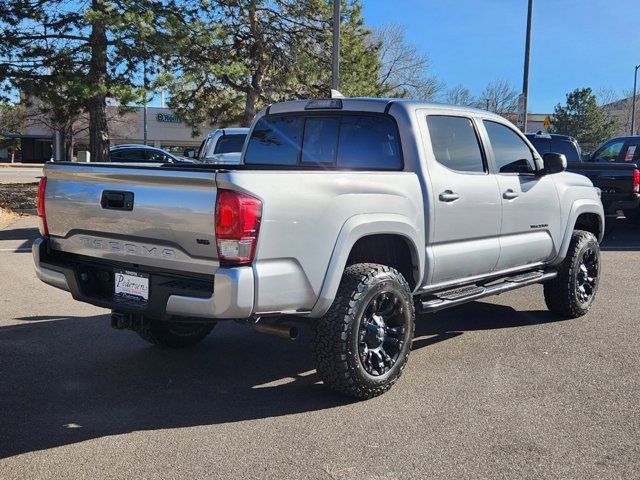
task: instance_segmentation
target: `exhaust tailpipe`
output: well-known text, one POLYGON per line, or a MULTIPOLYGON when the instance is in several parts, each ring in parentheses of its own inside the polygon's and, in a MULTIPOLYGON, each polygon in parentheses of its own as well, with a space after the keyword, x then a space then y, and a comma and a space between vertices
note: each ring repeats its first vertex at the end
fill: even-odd
POLYGON ((297 327, 293 326, 280 325, 272 323, 262 322, 258 322, 253 325, 254 330, 263 333, 273 335, 290 340, 295 340, 298 336, 299 332, 297 327))

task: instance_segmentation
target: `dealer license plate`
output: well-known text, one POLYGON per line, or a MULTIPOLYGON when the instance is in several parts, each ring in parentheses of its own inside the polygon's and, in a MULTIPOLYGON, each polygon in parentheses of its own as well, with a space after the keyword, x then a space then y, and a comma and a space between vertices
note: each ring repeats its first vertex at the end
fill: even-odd
POLYGON ((133 271, 119 270, 114 271, 114 293, 116 298, 131 300, 136 300, 144 302, 147 302, 149 297, 149 275, 133 271))

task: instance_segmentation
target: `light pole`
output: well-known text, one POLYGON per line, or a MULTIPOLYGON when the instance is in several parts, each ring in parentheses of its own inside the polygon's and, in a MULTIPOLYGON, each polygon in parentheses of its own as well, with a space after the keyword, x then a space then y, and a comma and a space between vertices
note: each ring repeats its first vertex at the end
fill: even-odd
POLYGON ((635 123, 636 101, 636 96, 637 74, 638 70, 640 67, 640 65, 636 65, 634 68, 634 77, 633 98, 632 102, 631 123, 631 135, 634 135, 635 131, 635 123))
POLYGON ((143 60, 143 87, 144 91, 143 112, 143 141, 144 145, 147 145, 148 128, 147 115, 147 62, 145 57, 143 60))
POLYGON ((522 93, 523 97, 523 117, 522 124, 523 132, 527 132, 527 122, 528 100, 529 67, 530 63, 531 34, 532 28, 533 0, 529 0, 528 5, 527 27, 525 53, 524 73, 523 82, 523 89, 522 93))
POLYGON ((332 62, 332 90, 338 90, 339 84, 339 60, 340 38, 340 0, 333 0, 333 39, 332 62))

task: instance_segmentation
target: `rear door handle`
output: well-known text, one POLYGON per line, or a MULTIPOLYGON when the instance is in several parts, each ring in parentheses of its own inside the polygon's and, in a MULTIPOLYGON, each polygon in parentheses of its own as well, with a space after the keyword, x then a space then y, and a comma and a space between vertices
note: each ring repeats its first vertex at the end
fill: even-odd
POLYGON ((450 190, 446 190, 439 195, 439 200, 445 202, 452 202, 458 200, 460 197, 460 195, 450 190))
POLYGON ((503 198, 509 200, 511 200, 516 198, 520 195, 511 189, 507 189, 503 194, 503 198))

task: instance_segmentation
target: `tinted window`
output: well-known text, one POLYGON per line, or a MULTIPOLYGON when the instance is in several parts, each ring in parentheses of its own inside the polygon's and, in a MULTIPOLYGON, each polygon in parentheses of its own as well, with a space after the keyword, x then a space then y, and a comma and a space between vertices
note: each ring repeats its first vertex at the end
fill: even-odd
POLYGON ((550 151, 554 153, 564 154, 568 162, 577 162, 581 161, 580 154, 577 148, 572 142, 552 140, 550 147, 550 151))
POLYGON ((280 165, 313 164, 330 165, 342 168, 371 169, 398 169, 403 166, 394 122, 388 117, 372 115, 358 115, 344 114, 330 117, 291 115, 279 117, 264 117, 256 123, 247 147, 244 160, 245 164, 280 165))
POLYGON ((534 138, 528 137, 530 141, 536 150, 540 155, 541 156, 545 153, 550 152, 550 144, 551 144, 550 140, 546 139, 534 138))
POLYGON ((339 122, 339 118, 315 118, 311 117, 306 119, 304 131, 302 158, 302 163, 311 163, 332 164, 335 162, 337 146, 339 122))
POLYGON ((337 166, 345 168, 376 169, 399 169, 403 166, 399 148, 399 143, 394 122, 388 117, 372 116, 344 115, 341 120, 338 148, 337 166))
POLYGON ((120 149, 115 152, 111 152, 111 158, 114 158, 115 153, 118 162, 138 162, 142 163, 147 161, 144 150, 140 149, 132 149, 128 148, 126 149, 120 149))
POLYGON ((278 165, 297 165, 302 135, 303 117, 297 116, 283 116, 281 117, 263 117, 255 125, 246 151, 244 160, 246 164, 278 165))
POLYGON ((618 158, 624 144, 624 140, 618 140, 620 141, 615 141, 606 145, 599 151, 594 155, 593 161, 604 162, 615 162, 618 158))
POLYGON ((427 116, 427 122, 434 154, 437 162, 451 169, 462 172, 485 172, 482 154, 477 137, 471 120, 467 118, 448 116, 427 116))
POLYGON ((622 161, 627 162, 637 162, 640 158, 640 144, 634 141, 629 141, 625 147, 624 154, 622 157, 622 161))
POLYGON ((246 136, 245 134, 232 134, 228 135, 224 135, 220 137, 215 147, 214 154, 224 153, 241 152, 243 147, 246 136))
POLYGON ((167 163, 172 162, 172 160, 169 156, 162 152, 153 150, 147 150, 147 159, 149 162, 160 163, 167 163))
POLYGON ((500 173, 526 173, 535 171, 535 166, 532 153, 527 144, 511 129, 501 124, 490 121, 483 121, 487 131, 493 152, 497 168, 500 173))

